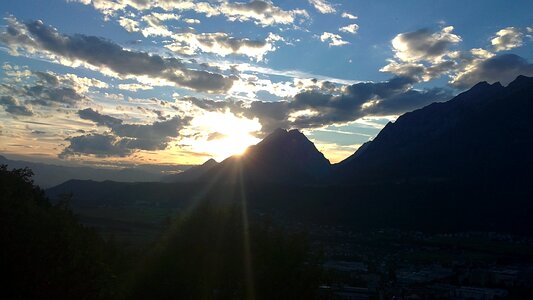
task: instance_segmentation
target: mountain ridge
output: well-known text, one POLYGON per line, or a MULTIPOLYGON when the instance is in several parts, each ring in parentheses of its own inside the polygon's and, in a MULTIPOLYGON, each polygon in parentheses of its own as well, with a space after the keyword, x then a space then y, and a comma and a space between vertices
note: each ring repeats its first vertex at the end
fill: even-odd
POLYGON ((187 203, 202 201, 246 201, 250 210, 270 213, 294 221, 328 225, 341 225, 357 230, 388 228, 441 232, 479 230, 500 232, 533 233, 533 202, 533 156, 533 100, 533 78, 518 78, 519 80, 502 89, 499 85, 480 84, 474 90, 463 93, 448 102, 436 103, 402 116, 396 122, 387 124, 379 135, 342 163, 331 165, 306 137, 298 131, 278 130, 262 144, 252 147, 242 157, 234 156, 223 161, 196 180, 186 183, 127 183, 73 181, 48 190, 52 198, 66 192, 73 192, 76 205, 83 206, 129 205, 144 208, 148 206, 181 207, 187 203), (309 172, 309 164, 324 172, 318 174, 309 172), (303 149, 309 152, 309 156, 301 155, 303 149), (276 152, 286 153, 280 159, 276 152))

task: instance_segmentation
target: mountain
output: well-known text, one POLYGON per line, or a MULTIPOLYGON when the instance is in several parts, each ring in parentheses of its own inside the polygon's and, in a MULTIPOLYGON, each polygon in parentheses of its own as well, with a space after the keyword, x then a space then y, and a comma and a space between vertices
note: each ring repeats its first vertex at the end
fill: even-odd
POLYGON ((447 102, 433 104, 403 115, 385 127, 373 141, 367 143, 343 162, 332 165, 300 131, 278 129, 240 156, 233 156, 211 167, 193 182, 153 183, 130 183, 70 181, 47 191, 51 197, 67 192, 74 192, 73 202, 79 209, 76 213, 83 215, 85 209, 113 206, 126 210, 144 211, 152 207, 183 207, 203 201, 246 201, 249 211, 271 214, 280 220, 316 224, 339 225, 356 230, 387 228, 443 232, 466 231, 489 231, 533 234, 533 154, 533 79, 521 76, 506 87, 496 84, 481 83, 447 102))
POLYGON ((299 131, 295 129, 291 130, 277 129, 266 137, 259 143, 248 148, 245 153, 240 156, 233 156, 225 160, 201 177, 203 181, 219 180, 231 182, 242 178, 250 181, 268 183, 282 183, 287 184, 316 183, 323 179, 329 172, 331 166, 329 162, 322 153, 318 151, 314 144, 310 141, 299 131))
POLYGON ((434 182, 452 180, 496 180, 501 177, 533 178, 533 78, 520 76, 505 88, 498 83, 491 85, 485 82, 480 83, 449 101, 440 103, 434 103, 421 109, 401 115, 394 123, 388 123, 375 139, 362 147, 352 156, 334 166, 335 179, 345 183, 390 181, 395 182, 434 182))
POLYGON ((218 162, 211 158, 205 162, 201 165, 192 167, 182 172, 175 174, 164 176, 161 181, 166 182, 187 182, 196 181, 214 167, 218 165, 218 162))
POLYGON ((72 179, 87 180, 93 180, 100 181, 109 180, 125 182, 152 181, 158 181, 162 178, 160 174, 131 168, 119 169, 109 169, 85 167, 77 167, 63 166, 26 161, 16 160, 12 160, 0 155, 0 164, 5 164, 11 169, 29 167, 34 173, 33 179, 35 183, 43 188, 48 188, 72 179))

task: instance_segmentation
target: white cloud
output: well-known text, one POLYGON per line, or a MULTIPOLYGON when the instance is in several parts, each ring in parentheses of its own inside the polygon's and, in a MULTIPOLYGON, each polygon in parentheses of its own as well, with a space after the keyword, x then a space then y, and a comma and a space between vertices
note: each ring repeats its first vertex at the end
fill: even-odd
POLYGON ((341 39, 343 38, 339 35, 328 32, 324 32, 320 37, 320 40, 323 42, 328 42, 329 46, 341 46, 345 45, 350 44, 350 43, 341 39))
POLYGON ((179 15, 167 13, 158 13, 154 12, 150 14, 143 16, 142 20, 146 22, 148 26, 141 30, 144 36, 165 36, 169 37, 173 34, 164 23, 165 21, 172 20, 177 20, 181 17, 179 15))
POLYGON ((60 81, 68 85, 70 85, 80 93, 86 93, 89 89, 96 88, 100 89, 105 88, 109 88, 108 83, 92 78, 82 77, 75 74, 69 74, 59 75, 50 72, 52 75, 56 75, 60 81))
POLYGON ((226 56, 232 54, 238 54, 247 56, 253 58, 257 61, 261 61, 267 53, 275 50, 274 42, 282 39, 281 37, 272 33, 264 40, 252 40, 245 38, 237 38, 229 36, 227 33, 219 32, 215 33, 203 33, 199 34, 193 33, 185 33, 173 35, 174 42, 166 47, 173 51, 187 55, 193 55, 199 51, 209 53, 213 53, 222 56, 226 56))
POLYGON ((201 23, 200 20, 191 18, 184 18, 183 21, 188 24, 199 24, 201 23))
POLYGON ((491 43, 495 51, 503 51, 512 49, 518 47, 522 46, 522 37, 523 35, 520 30, 514 27, 508 27, 503 29, 502 29, 497 32, 495 37, 491 39, 491 43))
POLYGON ((329 3, 325 0, 308 0, 311 5, 315 7, 320 13, 325 14, 335 13, 336 11, 335 7, 333 5, 329 3))
POLYGON ((453 51, 449 48, 462 41, 461 37, 453 33, 453 26, 447 26, 436 32, 426 29, 422 29, 412 32, 398 34, 391 42, 395 56, 393 59, 389 59, 389 63, 379 71, 392 73, 396 75, 408 77, 423 81, 428 81, 448 73, 457 67, 458 61, 462 54, 458 51, 453 51))
POLYGON ((359 28, 360 27, 356 24, 352 24, 339 28, 339 31, 349 33, 356 34, 359 28))
POLYGON ((131 83, 133 84, 119 84, 118 87, 119 89, 124 90, 132 91, 134 92, 140 90, 149 90, 153 88, 153 87, 149 85, 143 84, 131 83))
POLYGON ((249 2, 231 2, 226 0, 222 0, 214 2, 200 2, 189 0, 157 0, 153 1, 139 0, 116 0, 112 1, 102 0, 71 0, 68 2, 78 2, 87 5, 91 5, 96 9, 108 17, 112 17, 118 11, 122 11, 130 9, 141 11, 159 8, 168 11, 192 11, 203 14, 207 17, 223 15, 230 21, 252 21, 257 24, 263 26, 270 26, 276 24, 292 24, 297 17, 304 18, 309 18, 308 13, 303 9, 285 10, 275 5, 269 0, 253 0, 249 2))
POLYGON ((436 62, 442 60, 449 52, 449 47, 462 41, 461 37, 453 33, 452 32, 454 28, 453 26, 443 27, 439 32, 432 32, 427 29, 423 29, 413 32, 399 34, 392 40, 392 44, 396 57, 402 61, 409 62, 415 62, 423 60, 434 61, 436 62))
MULTIPOLYGON (((481 81, 492 83, 498 81, 505 85, 512 81, 520 74, 528 76, 533 75, 533 65, 523 58, 514 54, 497 55, 490 50, 479 48, 475 48, 464 51, 453 51, 449 48, 461 41, 461 37, 453 33, 453 26, 447 26, 436 32, 432 32, 427 29, 423 29, 413 32, 399 34, 392 41, 395 57, 379 71, 392 73, 398 76, 409 78, 419 81, 428 81, 445 75, 449 75, 449 84, 460 89, 466 89, 481 81)), ((515 48, 522 44, 522 33, 518 28, 508 27, 497 32, 495 37, 491 39, 492 49, 496 52, 515 48)))
POLYGON ((129 32, 136 32, 140 31, 139 24, 139 22, 135 20, 128 18, 124 17, 120 17, 119 20, 119 24, 125 29, 129 32))
POLYGON ((341 16, 343 18, 351 19, 353 20, 358 19, 358 17, 354 15, 347 12, 343 12, 341 16))
POLYGON ((297 9, 289 11, 284 10, 274 5, 271 1, 254 0, 248 3, 238 2, 231 2, 224 1, 217 9, 231 21, 252 21, 257 24, 263 26, 268 26, 276 24, 292 24, 297 16, 298 17, 308 18, 309 16, 305 10, 297 9))

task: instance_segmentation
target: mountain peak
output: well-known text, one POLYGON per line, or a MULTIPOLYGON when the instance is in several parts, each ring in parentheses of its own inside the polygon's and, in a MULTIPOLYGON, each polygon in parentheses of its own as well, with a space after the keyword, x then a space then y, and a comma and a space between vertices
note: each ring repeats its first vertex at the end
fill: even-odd
POLYGON ((298 135, 302 135, 304 134, 297 129, 292 129, 288 131, 289 134, 298 135))
MULTIPOLYGON (((242 156, 229 158, 220 163, 209 175, 220 173, 230 172, 239 168, 231 167, 236 163, 240 165, 246 178, 254 181, 288 183, 315 183, 325 178, 330 169, 330 163, 324 156, 306 136, 297 129, 287 130, 278 128, 257 144, 249 148, 242 156)), ((228 174, 216 177, 225 178, 233 178, 228 174)))
POLYGON ((278 128, 274 130, 271 134, 283 134, 287 133, 287 130, 282 128, 278 128))
POLYGON ((513 89, 530 86, 533 85, 533 77, 528 77, 523 75, 519 75, 515 80, 510 83, 509 84, 507 87, 513 89))
POLYGON ((483 81, 479 82, 470 88, 470 91, 475 90, 477 90, 489 87, 490 86, 492 86, 486 81, 483 81))
POLYGON ((218 164, 218 163, 215 159, 211 158, 209 159, 202 164, 202 166, 210 166, 218 164))

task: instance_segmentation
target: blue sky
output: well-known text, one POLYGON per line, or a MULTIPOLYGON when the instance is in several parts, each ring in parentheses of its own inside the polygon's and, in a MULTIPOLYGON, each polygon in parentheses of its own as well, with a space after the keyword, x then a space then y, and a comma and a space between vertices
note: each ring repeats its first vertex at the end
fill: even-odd
POLYGON ((19 0, 0 2, 0 58, 2 62, 0 94, 0 152, 65 163, 95 163, 107 165, 160 163, 198 164, 212 157, 218 160, 243 151, 277 127, 301 129, 333 163, 350 155, 363 143, 374 137, 384 125, 401 114, 437 101, 443 101, 481 81, 507 83, 520 74, 533 76, 533 1, 339 1, 321 0, 282 1, 104 0, 19 0))

